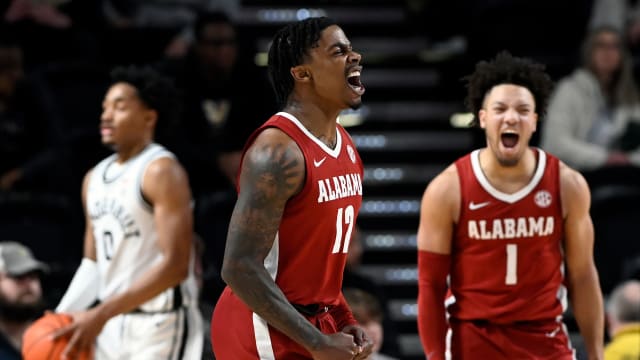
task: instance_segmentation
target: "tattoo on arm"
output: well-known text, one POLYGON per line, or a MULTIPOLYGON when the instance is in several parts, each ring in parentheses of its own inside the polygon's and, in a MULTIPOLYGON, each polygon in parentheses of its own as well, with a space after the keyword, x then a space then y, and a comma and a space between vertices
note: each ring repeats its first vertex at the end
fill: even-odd
POLYGON ((274 145, 264 145, 244 163, 243 172, 247 172, 246 181, 243 185, 254 188, 250 202, 252 207, 256 209, 267 209, 276 198, 290 197, 297 189, 301 185, 300 181, 304 170, 304 166, 296 156, 291 149, 284 144, 278 144, 274 145))
POLYGON ((245 256, 250 255, 257 261, 262 262, 270 249, 279 227, 285 204, 301 185, 301 179, 304 173, 304 166, 294 154, 282 144, 265 145, 250 153, 243 165, 241 177, 241 190, 237 205, 231 220, 229 236, 231 241, 231 245, 240 245, 238 256, 245 256))
POLYGON ((317 344, 318 331, 290 305, 288 301, 264 267, 264 260, 273 245, 287 201, 303 187, 305 175, 305 163, 300 149, 290 139, 286 142, 255 143, 245 156, 240 177, 240 194, 230 222, 223 271, 223 276, 234 292, 254 311, 271 324, 304 346, 310 347, 317 344))

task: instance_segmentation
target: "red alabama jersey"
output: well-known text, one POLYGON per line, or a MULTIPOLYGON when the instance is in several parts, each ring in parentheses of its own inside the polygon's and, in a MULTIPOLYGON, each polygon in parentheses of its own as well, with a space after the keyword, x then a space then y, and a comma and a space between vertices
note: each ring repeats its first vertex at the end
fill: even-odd
POLYGON ((477 150, 456 161, 461 191, 461 207, 459 221, 455 228, 452 246, 451 289, 456 301, 448 307, 451 317, 463 320, 484 319, 498 324, 522 321, 557 320, 566 307, 566 290, 562 283, 564 273, 562 243, 564 234, 559 182, 559 160, 539 149, 533 148, 537 155, 537 166, 531 181, 522 189, 512 194, 503 193, 492 186, 482 171, 477 150))
POLYGON ((266 128, 275 127, 281 130, 294 140, 304 155, 306 174, 304 186, 300 193, 290 199, 286 205, 279 229, 270 252, 264 262, 265 267, 290 302, 300 304, 315 304, 330 305, 336 303, 341 289, 343 273, 350 241, 362 200, 362 188, 363 166, 352 139, 341 126, 337 125, 336 147, 332 149, 312 135, 292 114, 279 112, 262 125, 249 139, 247 147, 252 143, 260 132, 266 128))

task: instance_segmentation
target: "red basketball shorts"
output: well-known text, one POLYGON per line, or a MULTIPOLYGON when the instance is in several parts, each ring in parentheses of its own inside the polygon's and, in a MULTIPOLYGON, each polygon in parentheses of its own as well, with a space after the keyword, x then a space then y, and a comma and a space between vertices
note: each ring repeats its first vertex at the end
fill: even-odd
MULTIPOLYGON (((300 345, 269 325, 265 321, 252 311, 227 287, 223 292, 215 308, 212 319, 211 332, 213 350, 217 360, 254 360, 258 359, 271 360, 305 360, 312 359, 311 355, 300 345)), ((306 318, 325 334, 334 333, 338 331, 334 320, 330 313, 322 313, 315 316, 306 318)))
POLYGON ((502 359, 509 360, 574 360, 575 356, 563 323, 553 321, 541 323, 523 323, 504 325, 500 325, 479 321, 464 321, 452 319, 450 322, 451 332, 450 351, 452 360, 487 359, 498 360, 502 359))

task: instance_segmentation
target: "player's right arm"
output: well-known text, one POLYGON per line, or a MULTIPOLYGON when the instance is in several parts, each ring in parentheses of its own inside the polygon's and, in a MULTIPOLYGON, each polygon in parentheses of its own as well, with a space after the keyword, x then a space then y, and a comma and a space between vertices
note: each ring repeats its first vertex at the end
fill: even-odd
POLYGON ((96 252, 95 241, 91 219, 88 212, 87 203, 87 196, 89 180, 93 170, 89 170, 85 176, 83 180, 82 189, 82 195, 81 193, 83 208, 84 208, 85 224, 84 243, 83 254, 84 258, 91 259, 94 263, 97 258, 96 252))
POLYGON ((604 308, 597 270, 593 259, 594 233, 592 220, 589 213, 591 197, 587 182, 581 174, 561 163, 560 171, 561 193, 563 208, 565 236, 564 243, 565 259, 567 267, 567 281, 572 309, 586 348, 589 359, 598 360, 603 359, 604 329, 604 308))
POLYGON ((419 280, 418 309, 418 329, 422 345, 428 359, 445 360, 445 340, 447 328, 444 303, 447 287, 446 279, 450 269, 451 257, 451 245, 454 225, 457 220, 460 207, 460 191, 457 171, 455 165, 451 165, 430 182, 423 195, 420 212, 420 219, 417 237, 418 253, 418 276, 419 280))
POLYGON ((264 261, 273 246, 287 201, 302 189, 305 179, 305 161, 301 150, 293 140, 279 129, 271 128, 263 131, 247 151, 242 162, 239 181, 240 191, 230 222, 221 276, 236 295, 256 313, 270 324, 307 349, 317 359, 352 359, 356 346, 352 336, 342 333, 338 333, 328 336, 323 334, 316 328, 291 305, 265 268, 264 261))
POLYGON ((96 260, 95 240, 93 234, 91 220, 87 208, 87 197, 88 185, 92 170, 89 170, 85 176, 83 181, 81 197, 85 215, 85 227, 83 257, 82 261, 64 295, 60 302, 56 308, 56 312, 72 312, 85 310, 97 300, 99 283, 99 275, 96 260))

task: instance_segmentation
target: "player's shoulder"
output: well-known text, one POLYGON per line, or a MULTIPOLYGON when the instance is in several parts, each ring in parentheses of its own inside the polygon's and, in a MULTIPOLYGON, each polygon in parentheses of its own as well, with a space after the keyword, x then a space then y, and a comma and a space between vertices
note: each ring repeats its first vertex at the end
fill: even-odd
POLYGON ((92 175, 94 172, 96 168, 95 166, 93 167, 92 167, 88 170, 86 172, 84 176, 84 181, 88 181, 88 180, 92 175))
POLYGON ((286 131, 279 127, 275 126, 267 126, 262 129, 257 135, 255 139, 254 143, 277 143, 294 142, 294 140, 286 131))
POLYGON ((559 166, 559 172, 560 192, 563 210, 563 216, 567 216, 568 213, 573 212, 581 212, 589 208, 591 200, 590 190, 587 182, 581 173, 560 161, 559 166))
POLYGON ((269 187, 274 187, 278 197, 282 199, 288 199, 299 191, 304 185, 306 170, 305 157, 301 148, 292 138, 281 129, 274 127, 263 128, 245 151, 241 164, 240 175, 240 189, 253 188, 263 192, 266 183, 269 187))
POLYGON ((175 157, 171 156, 161 156, 150 160, 144 171, 144 176, 154 178, 160 176, 175 174, 183 174, 185 171, 181 164, 175 157))
POLYGON ((442 171, 435 177, 433 178, 427 187, 427 190, 436 191, 444 191, 453 190, 459 188, 458 170, 455 164, 450 164, 442 171))
POLYGON ((82 190, 84 193, 88 189, 89 183, 91 179, 92 175, 95 171, 95 167, 92 167, 86 172, 83 178, 82 185, 82 190))
POLYGON ((460 183, 458 177, 458 171, 455 164, 451 164, 430 181, 425 190, 424 197, 423 197, 425 201, 444 203, 454 202, 459 199, 460 187, 460 183))
POLYGON ((589 192, 589 188, 586 180, 582 174, 561 161, 559 161, 559 173, 560 187, 562 192, 571 194, 580 195, 584 194, 589 192))
POLYGON ((270 162, 278 159, 283 160, 287 158, 291 159, 304 160, 302 149, 300 147, 292 137, 283 130, 277 127, 266 127, 259 133, 248 148, 246 157, 249 162, 270 162))

